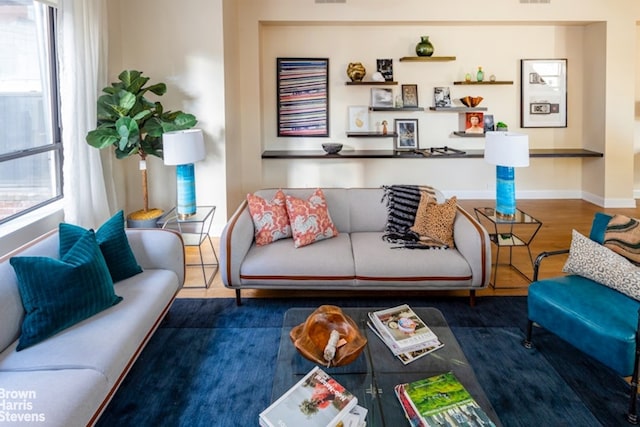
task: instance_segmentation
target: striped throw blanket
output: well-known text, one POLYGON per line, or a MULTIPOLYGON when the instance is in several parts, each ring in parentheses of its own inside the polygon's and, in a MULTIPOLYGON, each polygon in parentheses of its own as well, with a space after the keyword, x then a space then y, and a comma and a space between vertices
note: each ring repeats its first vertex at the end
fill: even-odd
POLYGON ((419 236, 409 229, 414 225, 416 214, 421 198, 421 191, 425 191, 435 197, 435 192, 434 188, 428 186, 406 185, 392 185, 390 186, 383 186, 384 192, 383 199, 386 203, 388 211, 388 216, 385 231, 382 237, 387 242, 399 244, 399 247, 427 249, 431 247, 419 244, 419 236))

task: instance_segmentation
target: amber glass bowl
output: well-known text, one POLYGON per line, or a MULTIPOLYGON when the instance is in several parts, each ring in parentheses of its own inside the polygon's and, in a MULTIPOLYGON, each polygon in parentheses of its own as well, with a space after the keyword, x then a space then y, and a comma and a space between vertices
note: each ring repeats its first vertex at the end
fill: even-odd
POLYGON ((478 106, 483 99, 483 97, 477 96, 478 97, 466 96, 462 98, 460 98, 460 101, 467 107, 474 107, 478 106))
POLYGON ((307 318, 305 322, 293 328, 290 333, 290 337, 297 350, 307 359, 320 365, 327 366, 343 366, 352 362, 361 354, 368 340, 363 336, 355 322, 338 307, 330 305, 322 305, 307 318), (330 363, 324 359, 324 350, 328 342, 332 330, 338 331, 341 340, 345 339, 346 343, 336 349, 335 357, 330 363))

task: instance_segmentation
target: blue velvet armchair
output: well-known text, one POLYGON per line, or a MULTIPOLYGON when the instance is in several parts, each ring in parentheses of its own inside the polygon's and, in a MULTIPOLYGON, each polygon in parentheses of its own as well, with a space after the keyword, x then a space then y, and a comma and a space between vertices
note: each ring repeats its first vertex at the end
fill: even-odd
MULTIPOLYGON (((541 253, 534 262, 534 276, 528 292, 528 316, 527 335, 523 345, 528 348, 532 348, 532 337, 534 324, 547 330, 610 368, 623 377, 631 376, 627 421, 633 424, 638 424, 637 405, 640 347, 639 331, 640 327, 640 301, 613 288, 578 274, 570 274, 558 277, 538 280, 538 275, 541 263, 545 258, 570 253, 568 249, 541 253)), ((603 231, 608 217, 597 213, 589 238, 601 245, 603 241, 603 231)), ((596 265, 605 275, 615 275, 616 271, 603 261, 601 266, 597 266, 600 258, 595 257, 586 261, 596 265)))

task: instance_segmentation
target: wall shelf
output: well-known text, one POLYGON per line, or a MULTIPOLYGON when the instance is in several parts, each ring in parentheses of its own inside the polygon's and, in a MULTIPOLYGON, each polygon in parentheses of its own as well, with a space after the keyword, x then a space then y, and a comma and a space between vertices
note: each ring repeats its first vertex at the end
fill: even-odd
POLYGON ((485 135, 483 132, 482 134, 476 133, 467 133, 464 131, 454 131, 453 134, 459 137, 485 137, 485 135))
POLYGON ((375 138, 388 138, 393 137, 393 138, 397 137, 397 133, 393 132, 381 133, 383 132, 346 132, 347 137, 352 137, 375 138))
POLYGON ((430 112, 431 111, 446 112, 455 112, 459 113, 464 112, 483 111, 487 111, 489 109, 486 107, 429 107, 430 112))
POLYGON ((420 107, 369 107, 369 111, 424 111, 424 109, 420 107))
POLYGON ((456 85, 513 85, 514 81, 454 81, 453 84, 456 85))
MULTIPOLYGON (((411 151, 379 150, 343 150, 336 154, 328 154, 320 149, 316 150, 267 150, 262 153, 262 159, 333 159, 378 158, 389 159, 393 158, 434 159, 456 159, 483 158, 484 154, 484 150, 466 150, 465 155, 447 156, 435 156, 425 157, 411 151)), ((530 158, 602 158, 603 154, 598 152, 577 148, 579 149, 530 149, 530 158)))
POLYGON ((434 56, 429 57, 415 56, 411 56, 407 57, 401 57, 399 62, 436 62, 453 61, 457 60, 455 56, 438 56, 440 57, 434 56))
POLYGON ((364 85, 375 86, 394 85, 398 85, 398 81, 386 81, 382 82, 376 81, 348 81, 344 83, 347 85, 364 85))

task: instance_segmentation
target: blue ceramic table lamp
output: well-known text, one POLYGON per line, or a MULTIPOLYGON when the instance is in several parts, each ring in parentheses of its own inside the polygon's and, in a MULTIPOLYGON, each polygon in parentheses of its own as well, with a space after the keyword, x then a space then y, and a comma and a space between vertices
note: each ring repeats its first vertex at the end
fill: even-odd
POLYGON ((487 163, 496 165, 496 217, 499 219, 510 220, 515 218, 516 214, 516 205, 514 171, 514 167, 525 167, 529 165, 529 148, 528 135, 509 132, 486 132, 484 159, 487 163))
POLYGON ((195 214, 197 209, 196 200, 195 177, 195 170, 194 163, 205 158, 205 151, 202 129, 187 129, 189 130, 174 131, 163 133, 163 157, 165 165, 176 165, 177 187, 177 197, 176 212, 179 219, 185 219, 195 214))

